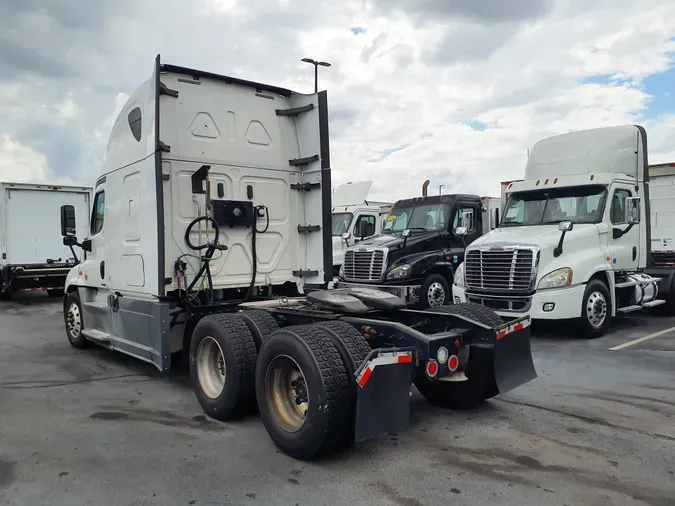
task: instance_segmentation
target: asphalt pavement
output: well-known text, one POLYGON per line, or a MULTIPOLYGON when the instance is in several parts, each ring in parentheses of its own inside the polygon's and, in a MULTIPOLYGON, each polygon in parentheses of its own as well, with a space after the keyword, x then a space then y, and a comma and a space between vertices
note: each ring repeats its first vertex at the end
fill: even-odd
POLYGON ((675 317, 634 315, 616 322, 608 336, 590 341, 577 338, 573 330, 562 325, 535 326, 532 342, 538 379, 470 411, 454 412, 430 407, 416 391, 412 398, 412 425, 407 431, 367 441, 327 461, 303 464, 277 451, 256 415, 234 423, 216 422, 205 417, 192 392, 185 371, 161 376, 153 367, 100 348, 83 351, 72 349, 65 338, 60 301, 28 295, 0 304, 0 504, 65 506, 88 505, 242 505, 279 504, 317 506, 325 504, 422 506, 491 504, 548 506, 581 505, 675 505, 675 317))

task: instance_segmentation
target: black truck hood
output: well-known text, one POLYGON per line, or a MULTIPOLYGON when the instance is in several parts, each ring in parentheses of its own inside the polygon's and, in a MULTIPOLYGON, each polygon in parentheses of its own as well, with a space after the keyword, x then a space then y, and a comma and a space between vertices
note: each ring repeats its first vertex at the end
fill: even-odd
POLYGON ((385 234, 366 239, 357 243, 354 247, 358 249, 358 247, 381 247, 386 248, 392 251, 402 248, 405 240, 406 248, 407 249, 416 245, 427 242, 431 239, 438 238, 439 236, 439 232, 433 231, 412 231, 407 240, 399 234, 398 235, 390 234, 385 234))

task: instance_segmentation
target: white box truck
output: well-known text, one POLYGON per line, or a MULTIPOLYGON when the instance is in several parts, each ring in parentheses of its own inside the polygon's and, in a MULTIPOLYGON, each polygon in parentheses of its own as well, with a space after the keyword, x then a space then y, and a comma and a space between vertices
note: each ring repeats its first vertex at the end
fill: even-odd
POLYGON ((362 181, 346 183, 337 187, 332 197, 332 234, 334 275, 337 275, 344 260, 344 252, 346 248, 363 240, 380 234, 393 203, 369 201, 367 197, 373 181, 362 181))
POLYGON ((493 312, 474 304, 449 305, 426 312, 409 312, 400 298, 375 290, 326 290, 332 279, 330 159, 327 92, 300 94, 284 88, 162 63, 158 55, 152 77, 139 87, 122 109, 111 132, 105 163, 95 183, 92 228, 85 238, 76 238, 74 208, 62 206, 62 232, 66 245, 78 245, 88 253, 86 259, 68 274, 63 312, 66 334, 71 346, 82 350, 92 343, 136 357, 166 371, 176 359, 189 365, 195 394, 206 414, 220 420, 233 419, 257 407, 269 436, 284 453, 301 459, 327 455, 373 435, 404 429, 408 422, 411 382, 432 403, 448 407, 469 407, 534 379, 527 317, 504 324, 493 312))
POLYGON ((77 232, 85 235, 88 231, 88 220, 90 209, 91 188, 86 187, 10 182, 0 182, 0 248, 1 252, 0 269, 0 297, 8 298, 17 291, 45 291, 50 295, 62 295, 67 273, 76 261, 70 248, 64 245, 58 229, 60 206, 65 205, 72 205, 77 216, 79 225, 77 232))
POLYGON ((590 338, 601 336, 614 316, 660 305, 674 293, 671 241, 673 198, 672 171, 649 166, 647 155, 647 134, 641 126, 628 125, 593 129, 564 134, 539 141, 530 152, 523 180, 509 182, 505 189, 506 203, 499 228, 474 241, 466 250, 466 260, 455 273, 453 293, 456 302, 472 301, 488 306, 504 317, 530 315, 533 319, 574 320, 581 324, 582 336, 590 338))

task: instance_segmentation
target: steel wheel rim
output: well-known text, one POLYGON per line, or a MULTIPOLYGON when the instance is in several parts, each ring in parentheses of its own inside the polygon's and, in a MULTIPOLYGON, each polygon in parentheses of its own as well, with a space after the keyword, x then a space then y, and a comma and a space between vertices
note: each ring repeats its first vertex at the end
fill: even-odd
POLYGON ((271 412, 277 423, 282 429, 288 432, 296 432, 304 426, 309 406, 309 394, 304 373, 295 360, 287 356, 283 355, 277 357, 271 362, 266 371, 265 382, 266 399, 271 412))
POLYGON ((586 313, 588 322, 595 328, 600 328, 604 323, 607 317, 607 303, 604 294, 598 291, 594 291, 588 297, 586 305, 586 313))
POLYGON ((80 311, 79 307, 77 303, 73 303, 68 307, 67 318, 67 328, 69 337, 73 340, 78 339, 81 333, 82 328, 82 324, 80 311))
POLYGON ((429 306, 434 307, 438 307, 443 305, 445 301, 445 290, 443 286, 440 282, 433 282, 429 287, 427 293, 427 299, 429 306))
POLYGON ((196 363, 197 361, 197 376, 203 392, 211 399, 215 399, 219 397, 224 389, 225 383, 226 367, 223 352, 218 342, 212 336, 206 336, 200 343, 197 352, 196 363))

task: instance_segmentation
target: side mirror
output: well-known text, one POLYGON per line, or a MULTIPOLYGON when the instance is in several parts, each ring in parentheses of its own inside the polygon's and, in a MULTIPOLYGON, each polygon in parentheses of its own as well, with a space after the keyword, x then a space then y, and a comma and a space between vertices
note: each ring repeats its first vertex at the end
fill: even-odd
POLYGON ((351 234, 350 232, 346 232, 341 235, 341 239, 347 241, 350 239, 351 239, 351 234))
POLYGON ((411 230, 406 228, 406 229, 403 230, 402 235, 403 237, 407 237, 411 235, 411 230))
POLYGON ((62 236, 74 236, 76 233, 76 225, 75 210, 73 205, 62 205, 60 209, 61 228, 61 232, 62 236))
POLYGON ((640 197, 627 197, 625 200, 625 204, 624 211, 625 215, 624 218, 626 223, 632 225, 640 223, 640 197))
POLYGON ((490 229, 493 230, 499 227, 499 209, 495 207, 490 214, 490 229))
POLYGON ((455 230, 455 234, 458 236, 466 236, 468 232, 468 228, 465 226, 458 226, 455 230))
POLYGON ((72 247, 77 245, 77 239, 75 236, 69 235, 65 235, 67 236, 63 236, 63 245, 66 246, 72 247))
POLYGON ((465 233, 460 235, 466 235, 467 232, 474 229, 474 214, 472 209, 468 211, 464 211, 461 213, 459 225, 456 230, 460 228, 460 227, 466 229, 465 233))
POLYGON ((91 239, 85 239, 81 244, 81 248, 85 251, 90 252, 92 251, 92 244, 91 239))
POLYGON ((568 232, 572 230, 573 228, 573 222, 569 221, 563 221, 558 224, 558 230, 562 231, 563 232, 568 232))

